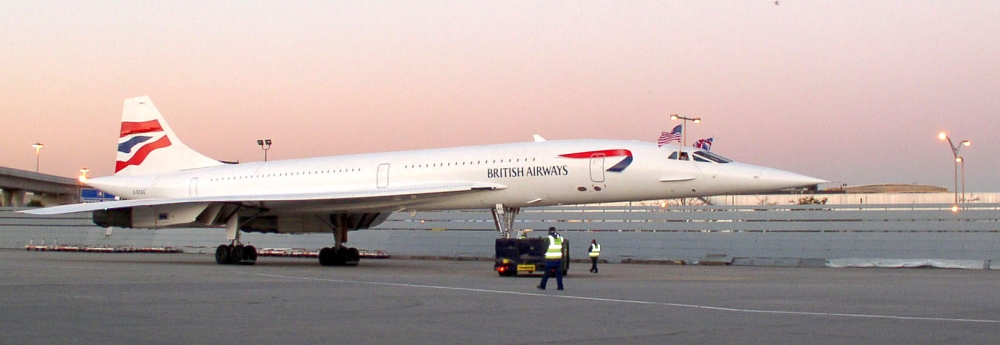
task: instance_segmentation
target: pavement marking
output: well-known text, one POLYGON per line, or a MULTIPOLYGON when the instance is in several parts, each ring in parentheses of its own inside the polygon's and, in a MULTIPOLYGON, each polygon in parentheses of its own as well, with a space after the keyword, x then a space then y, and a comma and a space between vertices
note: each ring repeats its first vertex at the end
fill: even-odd
POLYGON ((1000 324, 1000 320, 910 316, 867 314, 793 311, 735 308, 703 305, 663 302, 657 302, 634 300, 551 294, 457 287, 401 283, 378 282, 320 278, 301 277, 271 274, 255 273, 255 275, 275 278, 316 281, 353 284, 374 285, 459 291, 542 297, 618 303, 644 305, 649 305, 740 313, 791 315, 836 317, 901 320, 922 321, 955 322, 1000 324))

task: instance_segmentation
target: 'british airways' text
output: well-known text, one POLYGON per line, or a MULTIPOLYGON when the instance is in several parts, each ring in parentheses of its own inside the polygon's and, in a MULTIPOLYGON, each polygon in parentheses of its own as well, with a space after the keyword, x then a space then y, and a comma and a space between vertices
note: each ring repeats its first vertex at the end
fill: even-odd
POLYGON ((521 167, 499 168, 487 169, 487 178, 505 178, 528 177, 553 176, 561 176, 568 175, 568 165, 557 165, 555 166, 539 166, 521 167))

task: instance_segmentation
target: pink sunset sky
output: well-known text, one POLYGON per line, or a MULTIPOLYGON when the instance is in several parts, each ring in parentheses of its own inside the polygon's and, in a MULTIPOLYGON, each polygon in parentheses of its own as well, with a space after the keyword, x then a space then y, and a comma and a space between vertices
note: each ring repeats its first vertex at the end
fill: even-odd
POLYGON ((31 144, 41 141, 40 172, 71 177, 87 166, 94 177, 112 174, 123 99, 148 94, 185 144, 219 160, 262 161, 256 139, 271 138, 274 143, 267 157, 278 159, 526 141, 535 133, 550 139, 604 138, 651 141, 680 122, 669 120, 671 112, 705 120, 688 128, 688 142, 714 136, 713 151, 739 161, 774 167, 829 180, 831 184, 916 183, 953 188, 952 152, 936 135, 941 131, 974 144, 964 149, 967 191, 1000 192, 1000 144, 997 136, 1000 112, 1000 1, 779 1, 596 1, 574 2, 502 1, 60 1, 0 1, 0 166, 34 171, 36 156, 31 144))

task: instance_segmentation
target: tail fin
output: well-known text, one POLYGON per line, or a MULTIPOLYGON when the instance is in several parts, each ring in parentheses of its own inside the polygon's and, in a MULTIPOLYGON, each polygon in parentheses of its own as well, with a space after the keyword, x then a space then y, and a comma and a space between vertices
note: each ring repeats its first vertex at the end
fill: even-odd
POLYGON ((125 100, 122 117, 115 171, 115 175, 135 175, 174 171, 220 165, 223 163, 203 155, 183 144, 176 136, 148 96, 141 96, 125 100))

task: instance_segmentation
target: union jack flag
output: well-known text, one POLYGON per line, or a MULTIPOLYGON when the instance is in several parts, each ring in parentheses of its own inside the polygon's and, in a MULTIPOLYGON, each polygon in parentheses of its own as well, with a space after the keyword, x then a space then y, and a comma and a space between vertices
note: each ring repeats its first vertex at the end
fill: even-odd
POLYGON ((662 146, 673 141, 680 141, 682 137, 682 125, 675 126, 671 132, 662 132, 660 137, 657 139, 658 146, 662 146))
POLYGON ((700 139, 695 142, 693 146, 696 148, 702 149, 706 151, 710 151, 713 141, 714 138, 710 137, 705 139, 700 139))

